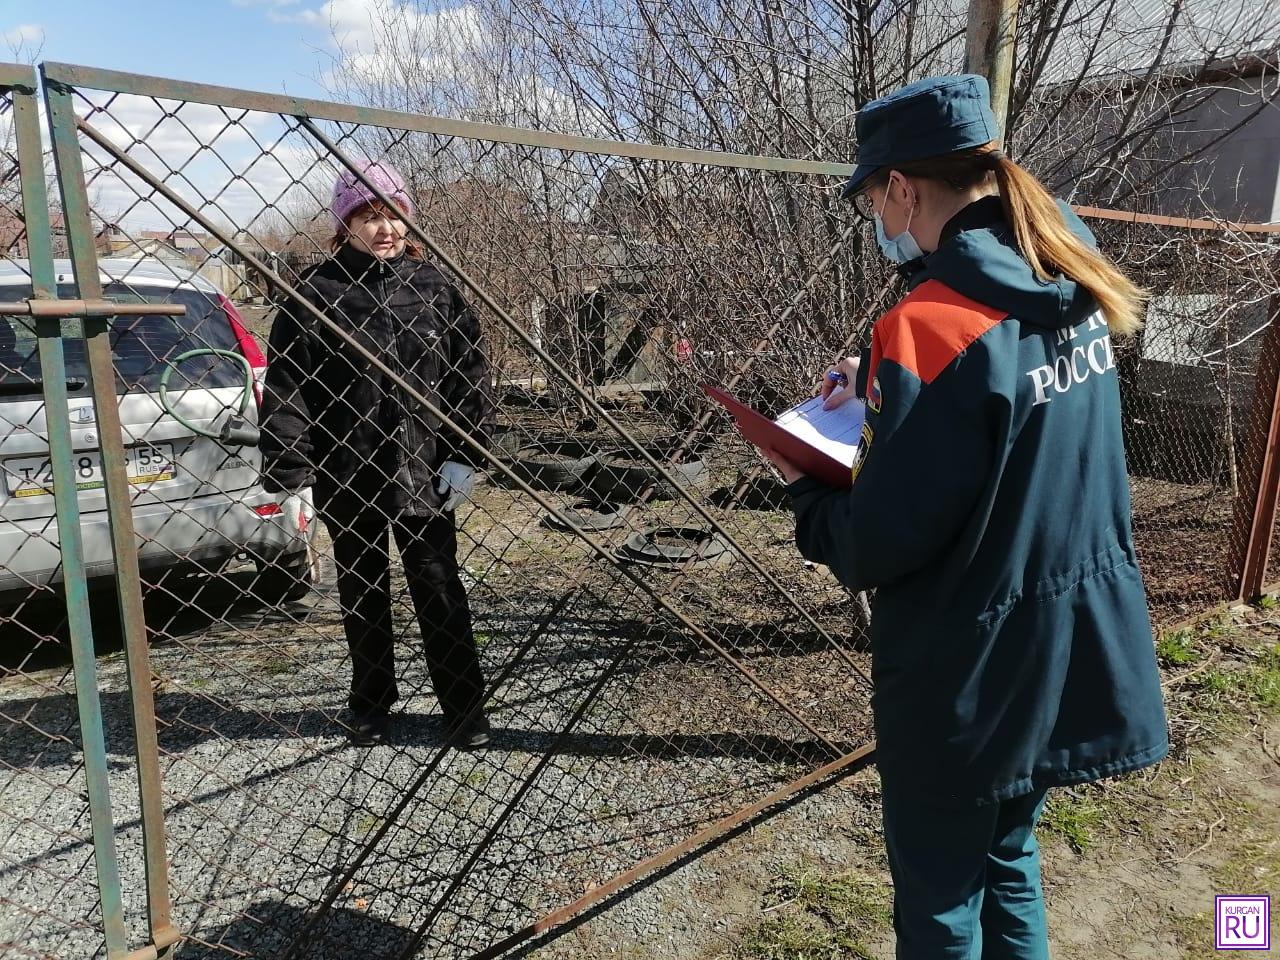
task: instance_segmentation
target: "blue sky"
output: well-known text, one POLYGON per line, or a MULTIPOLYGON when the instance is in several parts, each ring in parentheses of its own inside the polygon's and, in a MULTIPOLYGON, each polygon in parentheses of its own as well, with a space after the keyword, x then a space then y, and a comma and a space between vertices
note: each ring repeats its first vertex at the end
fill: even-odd
MULTIPOLYGON (((440 0, 424 5, 411 0, 0 0, 0 60, 55 61, 300 97, 333 98, 324 81, 340 53, 348 81, 380 87, 411 62, 417 81, 437 70, 442 81, 457 82, 459 69, 452 57, 483 37, 479 12, 466 0, 440 0)), ((337 171, 332 161, 317 151, 314 141, 274 112, 243 113, 206 104, 173 102, 85 89, 78 92, 74 107, 96 130, 208 216, 229 228, 258 230, 275 209, 294 220, 311 214, 313 199, 327 195, 337 171)), ((131 230, 185 227, 186 215, 160 197, 108 151, 86 143, 84 155, 91 204, 98 219, 131 230)))
POLYGON ((334 49, 330 24, 335 18, 354 17, 365 4, 352 2, 326 3, 322 0, 102 0, 0 0, 0 34, 4 39, 0 59, 12 59, 9 48, 22 41, 28 60, 39 48, 39 58, 303 96, 325 96, 318 78, 329 64, 328 54, 334 49))
MULTIPOLYGON (((370 11, 415 20, 406 0, 77 0, 0 0, 0 60, 58 61, 296 96, 328 98, 322 79, 339 47, 357 63, 379 61, 370 11)), ((163 117, 160 105, 144 97, 119 97, 112 101, 109 114, 93 116, 91 122, 138 161, 221 222, 251 228, 263 208, 284 203, 303 178, 325 194, 334 174, 330 164, 320 163, 311 142, 298 134, 282 137, 285 125, 277 115, 260 113, 233 117, 213 106, 180 104, 178 118, 163 117)), ((100 218, 132 230, 182 226, 186 218, 164 202, 148 198, 152 192, 98 149, 85 147, 92 205, 100 218)), ((76 109, 109 101, 111 96, 86 90, 76 109)))

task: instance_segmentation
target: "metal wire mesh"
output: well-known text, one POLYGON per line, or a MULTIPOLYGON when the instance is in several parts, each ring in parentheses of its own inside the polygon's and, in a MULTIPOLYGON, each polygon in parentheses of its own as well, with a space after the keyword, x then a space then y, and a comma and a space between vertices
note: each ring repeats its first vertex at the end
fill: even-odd
MULTIPOLYGON (((802 175, 502 143, 136 95, 77 92, 88 202, 107 295, 125 301, 182 299, 185 317, 117 320, 113 334, 146 602, 175 922, 188 939, 183 956, 470 956, 869 738, 865 602, 794 556, 785 497, 756 454, 700 395, 702 381, 730 382, 741 399, 774 413, 811 389, 816 368, 859 345, 893 285, 838 207, 831 183, 802 175), (340 572, 351 596, 380 593, 379 571, 358 586, 342 510, 323 509, 308 543, 289 530, 262 482, 262 450, 198 435, 166 413, 157 396, 166 368, 174 410, 214 432, 239 412, 239 363, 221 354, 177 361, 192 348, 240 352, 261 379, 257 354, 284 312, 319 336, 324 324, 292 296, 331 255, 327 199, 345 156, 387 158, 405 174, 423 231, 480 283, 505 316, 448 274, 482 331, 495 414, 480 484, 457 513, 457 578, 465 589, 494 742, 477 753, 452 751, 421 644, 440 624, 420 621, 409 579, 422 564, 421 543, 386 547, 398 702, 388 741, 370 748, 352 746, 340 572)), ((1230 594, 1233 504, 1249 494, 1239 462, 1270 418, 1252 402, 1260 301, 1276 286, 1262 245, 1202 232, 1102 223, 1101 244, 1156 295, 1144 335, 1117 355, 1125 397, 1136 531, 1157 621, 1167 624, 1230 594)), ((4 723, 3 941, 34 957, 93 953, 102 944, 56 585, 24 549, 4 564, 24 578, 4 614, 33 650, 6 670, 0 704, 4 723)), ((125 669, 112 617, 97 624, 126 904, 135 935, 142 927, 142 863, 125 669)), ((382 368, 357 352, 371 320, 320 304, 347 329, 326 341, 352 359, 351 379, 402 373, 411 390, 387 388, 405 418, 457 413, 457 405, 414 369, 382 368)), ((32 541, 57 549, 46 483, 6 459, 6 507, 27 500, 32 541)), ((111 570, 93 462, 82 499, 87 553, 111 570)), ((383 537, 397 511, 375 497, 362 504, 354 540, 383 537)), ((380 297, 414 322, 423 309, 399 278, 380 297)), ((358 429, 387 430, 376 409, 355 410, 358 429)), ((242 418, 258 421, 258 383, 242 418)), ((385 367, 394 341, 373 345, 385 367)))
POLYGON ((1153 616, 1159 626, 1177 622, 1229 597, 1238 589, 1244 532, 1236 524, 1235 510, 1242 502, 1251 507, 1271 415, 1270 398, 1260 403, 1256 375, 1272 321, 1271 302, 1277 283, 1273 245, 1256 236, 1236 232, 1099 221, 1094 224, 1103 248, 1151 292, 1144 330, 1116 353, 1125 413, 1126 447, 1131 476, 1135 536, 1147 583, 1153 616))
MULTIPOLYGON (((233 294, 243 326, 263 340, 287 292, 239 262, 236 247, 267 259, 291 285, 328 256, 327 189, 342 166, 289 118, 131 97, 87 95, 77 105, 86 121, 237 239, 229 249, 182 216, 107 151, 86 142, 87 183, 108 290, 121 298, 190 297, 180 336, 169 319, 134 328, 136 374, 126 386, 126 447, 162 461, 158 474, 138 482, 134 508, 144 572, 176 924, 209 954, 283 955, 339 879, 334 905, 297 948, 306 956, 348 955, 355 946, 388 956, 417 940, 425 955, 469 955, 868 737, 859 605, 821 571, 797 568, 788 550, 789 522, 755 455, 718 419, 699 427, 698 381, 728 378, 825 258, 835 265, 745 381, 746 398, 775 406, 811 383, 810 352, 834 353, 849 329, 834 318, 865 297, 853 247, 836 247, 823 227, 831 191, 796 176, 642 163, 422 135, 329 125, 329 136, 357 156, 378 149, 406 172, 423 224, 585 389, 585 397, 474 299, 498 396, 495 450, 543 499, 595 529, 585 539, 560 529, 516 481, 493 468, 458 516, 458 575, 466 588, 495 737, 489 750, 469 755, 447 749, 402 561, 393 559, 390 590, 400 700, 390 741, 368 750, 348 745, 344 704, 350 667, 337 593, 331 510, 312 544, 320 574, 314 581, 291 560, 278 516, 251 512, 276 500, 256 483, 260 451, 240 446, 173 498, 163 486, 196 471, 201 438, 178 432, 153 396, 157 374, 172 364, 175 409, 200 425, 234 413, 233 364, 219 357, 173 362, 190 348, 241 349, 219 292, 233 294), (696 497, 691 502, 643 463, 630 438, 665 459, 683 440, 694 451, 674 474, 696 497), (646 534, 668 553, 659 565, 628 561, 617 552, 629 536, 646 534), (656 529, 694 529, 703 558, 681 562, 656 529), (706 184, 696 202, 654 185, 689 182, 706 184), (745 479, 758 510, 732 506, 745 479), (779 202, 806 212, 804 221, 778 218, 779 202), (694 622, 721 652, 689 632, 694 622)), ((48 923, 23 935, 35 951, 65 951, 72 936, 48 923)), ((102 664, 103 686, 123 683, 120 665, 102 664)), ((127 753, 127 730, 109 730, 113 752, 127 753)), ((66 903, 92 916, 91 888, 66 903)), ((93 949, 95 933, 86 925, 80 949, 93 949)))

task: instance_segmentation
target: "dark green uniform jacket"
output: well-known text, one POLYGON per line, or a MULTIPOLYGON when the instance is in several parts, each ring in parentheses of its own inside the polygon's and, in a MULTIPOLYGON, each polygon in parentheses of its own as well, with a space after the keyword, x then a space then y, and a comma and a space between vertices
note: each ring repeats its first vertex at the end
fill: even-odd
MULTIPOLYGON (((970 205, 947 225, 938 250, 927 257, 907 296, 876 322, 866 373, 867 418, 853 488, 836 491, 806 477, 791 485, 801 554, 828 567, 849 589, 877 588, 871 633, 878 762, 883 776, 921 788, 943 803, 995 802, 1043 787, 1093 780, 1155 763, 1168 751, 1167 731, 1143 582, 1135 557, 1114 352, 1107 328, 1089 293, 1068 279, 1040 283, 1020 256, 995 197, 970 205)), ((1067 210, 1070 227, 1093 243, 1087 228, 1067 210)))

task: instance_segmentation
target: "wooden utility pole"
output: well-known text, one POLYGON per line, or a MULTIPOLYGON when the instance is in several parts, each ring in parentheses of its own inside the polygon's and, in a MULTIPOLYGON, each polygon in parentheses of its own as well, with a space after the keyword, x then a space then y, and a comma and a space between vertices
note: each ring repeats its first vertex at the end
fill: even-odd
POLYGON ((985 76, 990 84, 992 108, 1003 132, 1007 116, 1010 94, 1018 8, 1018 0, 970 0, 966 36, 965 71, 985 76))

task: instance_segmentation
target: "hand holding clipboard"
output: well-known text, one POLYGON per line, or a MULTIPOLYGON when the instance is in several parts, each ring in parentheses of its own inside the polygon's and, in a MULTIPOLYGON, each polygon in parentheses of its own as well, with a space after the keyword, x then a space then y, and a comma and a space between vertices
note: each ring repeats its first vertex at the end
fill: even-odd
POLYGON ((719 388, 703 385, 704 392, 725 407, 733 417, 744 437, 763 451, 774 451, 801 472, 833 487, 849 487, 852 482, 852 467, 857 455, 865 409, 863 403, 850 400, 828 410, 823 410, 823 397, 815 397, 787 411, 774 422, 719 388))

